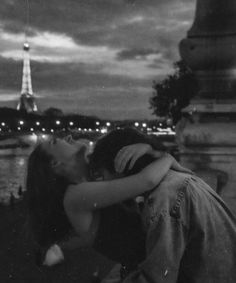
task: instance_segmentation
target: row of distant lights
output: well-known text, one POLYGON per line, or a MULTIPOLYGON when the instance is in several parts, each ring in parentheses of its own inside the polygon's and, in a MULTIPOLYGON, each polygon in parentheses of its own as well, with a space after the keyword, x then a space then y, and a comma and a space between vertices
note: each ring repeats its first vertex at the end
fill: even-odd
MULTIPOLYGON (((156 129, 157 130, 161 132, 162 131, 166 131, 158 127, 153 126, 152 129, 148 127, 147 128, 147 123, 142 123, 136 122, 134 123, 135 127, 140 127, 144 128, 149 132, 156 129)), ((97 127, 96 132, 106 133, 107 131, 107 129, 106 128, 98 129, 97 127)), ((78 128, 79 131, 92 132, 92 130, 91 128, 87 129, 78 128)), ((59 120, 57 120, 55 121, 56 125, 60 125, 61 123, 61 121, 59 120)), ((19 123, 22 127, 24 125, 24 121, 22 120, 20 120, 19 123)), ((106 126, 109 127, 111 126, 111 124, 110 122, 106 122, 106 126)), ((70 121, 69 124, 70 126, 74 126, 74 122, 70 121)), ((96 126, 99 126, 100 124, 100 122, 98 121, 96 121, 96 126)), ((39 126, 40 126, 40 122, 38 121, 36 121, 36 125, 39 126)), ((3 127, 7 125, 5 124, 7 123, 3 122, 1 124, 3 127)), ((34 132, 34 128, 30 128, 30 131, 34 132)), ((42 128, 42 131, 44 132, 47 130, 44 128, 42 128)), ((159 123, 159 126, 162 127, 162 123, 159 123)), ((21 129, 21 127, 16 128, 20 131, 21 129)), ((49 130, 53 133, 54 131, 53 129, 49 130)), ((116 128, 119 129, 119 127, 116 128)), ((1 128, 0 130, 1 132, 1 128)))
MULTIPOLYGON (((78 128, 79 131, 92 132, 93 130, 91 128, 87 129, 88 128, 81 129, 83 128, 78 128)), ((97 128, 96 131, 97 132, 106 133, 107 131, 107 129, 106 128, 102 128, 101 130, 97 128)), ((18 124, 22 126, 24 125, 24 121, 20 120, 18 124)), ((61 121, 59 120, 57 120, 55 121, 56 125, 60 125, 61 123, 61 121)), ((109 127, 111 126, 111 124, 110 122, 106 122, 106 126, 109 127)), ((3 122, 2 121, 1 126, 5 127, 7 123, 3 122)), ((70 126, 74 126, 74 122, 70 121, 69 124, 70 126)), ((40 126, 40 122, 38 121, 37 120, 35 124, 38 126, 40 126)), ((100 126, 100 122, 98 121, 96 121, 96 126, 100 126)), ((33 132, 34 130, 34 128, 30 128, 30 131, 33 132)), ((20 126, 16 128, 18 129, 20 132, 21 128, 20 126)), ((44 128, 42 128, 42 131, 44 132, 47 130, 44 128)), ((53 129, 49 130, 53 133, 54 131, 53 129)), ((0 127, 0 131, 2 130, 0 127)))
MULTIPOLYGON (((55 121, 56 125, 60 125, 61 123, 61 121, 59 120, 57 120, 55 121)), ((20 120, 19 123, 20 125, 24 125, 24 121, 22 120, 20 120)), ((111 126, 111 123, 110 122, 106 122, 106 126, 109 126, 107 127, 111 126)), ((75 125, 74 124, 74 122, 70 121, 69 124, 71 126, 75 125)), ((99 126, 100 124, 100 122, 98 121, 96 121, 96 125, 99 126)), ((6 126, 6 123, 4 122, 1 123, 2 126, 6 126)), ((37 120, 36 125, 38 125, 39 127, 40 123, 39 120, 38 122, 37 120)))

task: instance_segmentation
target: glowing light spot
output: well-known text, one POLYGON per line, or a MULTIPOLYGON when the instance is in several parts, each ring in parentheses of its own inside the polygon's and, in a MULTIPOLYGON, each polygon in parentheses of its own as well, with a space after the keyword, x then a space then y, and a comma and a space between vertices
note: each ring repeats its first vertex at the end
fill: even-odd
POLYGON ((102 128, 101 131, 102 135, 103 134, 107 133, 107 128, 102 128))

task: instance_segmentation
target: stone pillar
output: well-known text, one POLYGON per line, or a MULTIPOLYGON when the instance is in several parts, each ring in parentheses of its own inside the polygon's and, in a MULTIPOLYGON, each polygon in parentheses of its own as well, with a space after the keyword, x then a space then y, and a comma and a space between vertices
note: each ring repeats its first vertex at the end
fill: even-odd
POLYGON ((182 119, 177 126, 177 139, 180 149, 181 162, 204 175, 202 176, 222 194, 222 197, 236 208, 236 0, 198 0, 194 22, 185 39, 180 42, 180 54, 182 58, 193 71, 199 83, 200 90, 196 97, 192 100, 189 106, 184 110, 185 118, 182 119))

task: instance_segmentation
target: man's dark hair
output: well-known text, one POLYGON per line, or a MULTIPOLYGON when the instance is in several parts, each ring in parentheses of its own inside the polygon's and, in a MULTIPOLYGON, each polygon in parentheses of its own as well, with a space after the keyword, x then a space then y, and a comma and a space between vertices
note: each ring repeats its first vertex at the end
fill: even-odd
MULTIPOLYGON (((113 174, 115 171, 114 164, 114 160, 119 150, 126 146, 138 143, 143 143, 151 145, 154 149, 163 151, 165 148, 160 142, 132 128, 123 128, 125 129, 114 130, 109 133, 98 140, 95 146, 93 154, 91 156, 91 165, 94 170, 102 169, 106 169, 113 174)), ((154 158, 149 155, 145 155, 136 161, 135 165, 132 170, 128 171, 128 163, 124 172, 127 175, 131 175, 136 173, 152 162, 153 162, 154 158)))

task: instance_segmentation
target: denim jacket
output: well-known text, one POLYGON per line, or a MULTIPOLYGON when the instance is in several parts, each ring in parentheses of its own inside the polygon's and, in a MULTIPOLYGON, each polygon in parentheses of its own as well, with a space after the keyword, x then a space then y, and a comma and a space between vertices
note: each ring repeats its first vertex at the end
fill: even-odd
POLYGON ((140 264, 138 269, 127 277, 124 281, 126 283, 158 283, 162 282, 171 283, 236 283, 236 220, 224 202, 209 186, 196 176, 180 173, 174 171, 170 171, 158 187, 154 189, 146 199, 142 213, 143 224, 147 232, 146 247, 146 260, 140 264))

